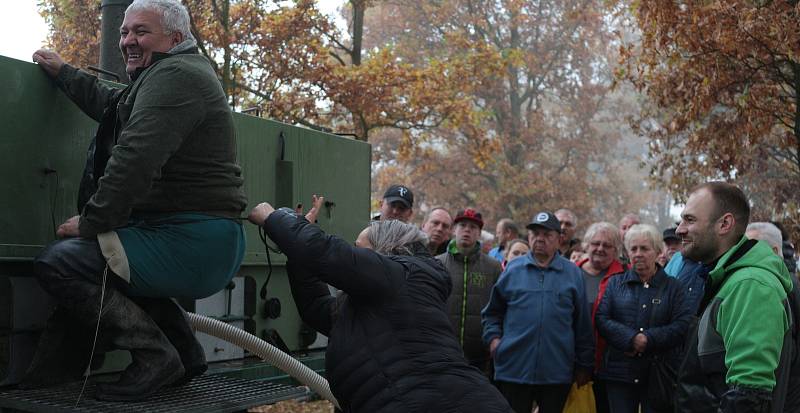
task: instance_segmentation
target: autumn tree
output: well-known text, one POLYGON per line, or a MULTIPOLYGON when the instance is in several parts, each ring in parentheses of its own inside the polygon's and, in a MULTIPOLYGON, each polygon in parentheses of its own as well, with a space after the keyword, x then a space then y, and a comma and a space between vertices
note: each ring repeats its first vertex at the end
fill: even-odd
POLYGON ((70 61, 83 67, 90 65, 97 65, 99 61, 100 47, 100 18, 99 2, 95 0, 39 0, 38 5, 40 13, 50 28, 47 39, 48 46, 57 51, 70 61))
MULTIPOLYGON (((387 1, 349 0, 346 4, 349 28, 344 34, 308 0, 275 3, 264 0, 185 0, 200 50, 212 60, 232 106, 239 108, 257 107, 268 117, 313 128, 348 133, 374 144, 378 187, 385 181, 403 179, 411 182, 425 203, 442 203, 452 207, 479 206, 493 217, 510 216, 524 222, 537 210, 571 206, 583 217, 615 220, 622 212, 639 210, 650 197, 635 168, 637 154, 620 150, 621 99, 608 91, 611 79, 608 54, 612 38, 602 0, 465 2, 456 0, 434 2, 405 0, 387 1)), ((79 32, 97 22, 97 9, 88 3, 45 0, 42 12, 54 14, 49 19, 54 34, 68 29, 79 32), (76 23, 65 16, 82 16, 76 23)), ((53 45, 73 62, 94 64, 59 43, 53 45)), ((93 49, 90 40, 81 47, 93 49)))
POLYGON ((612 74, 609 59, 612 36, 603 2, 590 0, 466 2, 454 0, 434 2, 399 0, 377 4, 366 13, 365 48, 389 43, 406 62, 423 63, 433 59, 450 60, 484 49, 482 63, 492 69, 466 92, 472 101, 472 121, 413 134, 387 131, 373 142, 379 171, 375 191, 400 178, 417 190, 425 204, 451 207, 478 206, 493 220, 508 216, 526 223, 537 210, 571 207, 587 222, 596 219, 616 220, 624 211, 637 211, 648 202, 651 195, 637 170, 636 153, 626 153, 619 145, 624 124, 620 96, 610 93, 612 74))
MULTIPOLYGON (((461 95, 463 81, 472 77, 472 67, 461 64, 464 59, 413 66, 398 60, 389 46, 362 52, 356 26, 347 41, 326 15, 321 14, 312 0, 273 2, 262 0, 184 0, 190 13, 192 29, 202 53, 211 58, 232 106, 239 108, 258 107, 265 116, 318 129, 347 133, 366 141, 373 130, 386 127, 410 130, 429 128, 469 111, 469 101, 461 95), (347 59, 343 58, 342 51, 346 51, 347 59)), ((88 22, 96 25, 98 12, 95 2, 63 2, 59 0, 44 0, 41 11, 47 16, 53 33, 74 32, 88 41, 79 44, 85 49, 96 49, 96 32, 88 22)), ((83 65, 94 64, 93 56, 78 53, 68 42, 51 41, 52 46, 69 60, 83 65)), ((356 18, 368 7, 364 0, 352 0, 356 18)))
POLYGON ((620 49, 625 66, 618 76, 630 81, 651 98, 635 121, 638 130, 649 139, 651 174, 657 181, 683 197, 691 186, 709 178, 730 180, 742 185, 753 200, 756 219, 776 219, 790 222, 796 241, 800 240, 800 107, 800 31, 796 28, 800 17, 800 6, 797 1, 687 1, 673 2, 646 0, 637 2, 629 15, 641 34, 640 44, 630 43, 620 49))

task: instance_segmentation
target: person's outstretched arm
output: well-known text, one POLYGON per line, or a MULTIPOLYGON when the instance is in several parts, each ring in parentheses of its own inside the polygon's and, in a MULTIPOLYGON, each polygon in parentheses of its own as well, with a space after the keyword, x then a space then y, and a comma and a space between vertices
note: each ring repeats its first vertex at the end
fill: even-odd
POLYGON ((403 266, 369 249, 356 247, 335 236, 326 235, 318 226, 312 225, 303 217, 285 209, 274 211, 269 204, 261 204, 254 209, 249 218, 252 222, 258 223, 261 217, 265 217, 262 223, 267 234, 288 258, 303 264, 307 269, 322 280, 354 297, 363 299, 378 300, 394 294, 405 279, 405 270, 403 266))
POLYGON ((59 54, 50 50, 40 49, 33 54, 33 60, 50 78, 54 79, 56 83, 75 104, 88 116, 99 123, 105 110, 118 94, 122 93, 122 89, 117 89, 103 84, 98 78, 65 63, 59 54))

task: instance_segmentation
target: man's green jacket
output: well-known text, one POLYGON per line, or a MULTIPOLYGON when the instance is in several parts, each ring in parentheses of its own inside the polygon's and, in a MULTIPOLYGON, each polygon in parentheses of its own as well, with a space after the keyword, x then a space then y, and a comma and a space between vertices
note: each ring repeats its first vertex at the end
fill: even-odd
POLYGON ((677 408, 681 412, 738 411, 726 409, 725 404, 732 406, 736 404, 737 393, 753 399, 753 403, 782 403, 786 388, 779 385, 787 380, 790 349, 792 342, 789 329, 790 315, 787 298, 793 287, 791 276, 782 261, 765 242, 760 241, 742 255, 740 251, 748 240, 744 236, 738 244, 723 255, 708 275, 705 298, 696 327, 689 331, 685 358, 678 379, 677 408))
POLYGON ((113 88, 100 82, 97 78, 64 64, 55 82, 88 116, 100 123, 96 139, 94 171, 97 189, 82 209, 79 228, 81 237, 89 237, 126 225, 132 213, 164 213, 195 212, 232 218, 238 217, 246 205, 240 166, 236 162, 236 143, 232 115, 221 86, 208 60, 191 47, 174 54, 154 53, 152 64, 137 73, 132 84, 123 90, 113 88))

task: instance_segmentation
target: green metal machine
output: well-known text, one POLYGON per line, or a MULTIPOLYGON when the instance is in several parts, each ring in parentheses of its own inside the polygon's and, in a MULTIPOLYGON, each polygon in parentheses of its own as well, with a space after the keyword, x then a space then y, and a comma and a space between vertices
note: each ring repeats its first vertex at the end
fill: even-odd
MULTIPOLYGON (((80 111, 35 65, 0 56, 0 140, 0 383, 16 381, 26 365, 35 346, 37 333, 43 326, 51 305, 31 275, 31 262, 43 246, 54 240, 56 227, 67 218, 76 214, 76 195, 88 145, 98 125, 80 111)), ((366 224, 369 216, 371 148, 367 143, 241 114, 235 114, 239 160, 245 177, 245 188, 251 207, 264 200, 278 206, 310 205, 312 194, 324 194, 327 202, 318 219, 319 225, 328 232, 352 240, 366 224)), ((207 299, 182 304, 190 310, 235 324, 279 347, 297 354, 309 352, 311 368, 320 369, 324 364, 319 351, 313 352, 313 347, 324 347, 324 341, 302 324, 290 294, 282 255, 272 253, 269 283, 266 250, 259 237, 255 226, 245 223, 247 238, 246 256, 238 275, 227 289, 207 299)), ((208 359, 213 362, 211 370, 249 378, 269 378, 283 374, 267 365, 247 362, 247 354, 209 337, 200 337, 208 359)), ((124 357, 110 357, 104 369, 112 370, 124 362, 124 357)))

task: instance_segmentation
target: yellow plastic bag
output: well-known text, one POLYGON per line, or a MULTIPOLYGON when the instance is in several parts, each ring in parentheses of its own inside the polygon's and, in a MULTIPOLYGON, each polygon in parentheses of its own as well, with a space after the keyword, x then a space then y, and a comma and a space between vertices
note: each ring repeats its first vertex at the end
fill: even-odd
POLYGON ((565 405, 562 413, 596 413, 595 397, 592 388, 592 382, 590 382, 579 388, 576 383, 573 383, 565 405))

